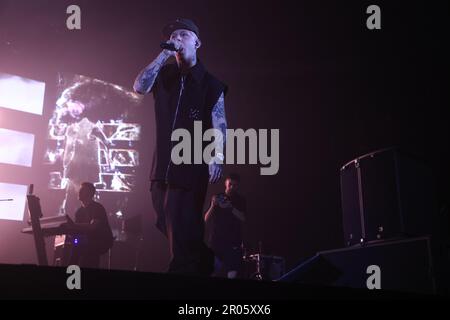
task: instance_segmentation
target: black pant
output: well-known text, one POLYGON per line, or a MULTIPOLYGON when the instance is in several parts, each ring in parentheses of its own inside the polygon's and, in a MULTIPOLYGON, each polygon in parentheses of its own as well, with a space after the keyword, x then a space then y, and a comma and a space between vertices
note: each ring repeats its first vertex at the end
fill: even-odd
POLYGON ((168 272, 191 274, 209 275, 213 272, 214 266, 214 255, 204 242, 203 206, 206 193, 207 185, 188 190, 172 186, 160 181, 153 181, 151 190, 153 205, 157 215, 156 227, 168 237, 172 258, 168 272))
POLYGON ((234 246, 229 244, 228 246, 212 247, 215 255, 220 262, 219 270, 215 270, 215 273, 219 273, 224 272, 226 273, 230 271, 241 271, 243 262, 242 257, 243 255, 241 247, 238 245, 234 246))

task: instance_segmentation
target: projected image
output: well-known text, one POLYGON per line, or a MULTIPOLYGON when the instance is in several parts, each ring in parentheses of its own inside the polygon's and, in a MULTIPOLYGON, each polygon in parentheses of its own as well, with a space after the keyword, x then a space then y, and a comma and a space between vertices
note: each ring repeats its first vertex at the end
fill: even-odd
POLYGON ((42 114, 45 90, 45 83, 13 75, 2 73, 0 71, 0 107, 8 108, 14 110, 40 115, 42 114))
POLYGON ((140 130, 140 126, 135 124, 125 123, 118 123, 114 124, 108 123, 110 124, 101 124, 101 128, 104 134, 110 139, 125 141, 137 141, 139 137, 140 130))
POLYGON ((118 191, 127 192, 131 191, 134 185, 134 181, 135 175, 130 175, 124 174, 117 172, 111 174, 102 174, 102 185, 96 187, 98 190, 109 191, 118 191))
POLYGON ((0 163, 22 166, 31 167, 32 163, 34 143, 34 134, 0 128, 0 163))
POLYGON ((111 165, 111 166, 118 167, 116 166, 123 167, 133 167, 138 165, 138 153, 136 150, 114 149, 110 150, 110 154, 109 158, 112 160, 111 165))
POLYGON ((77 193, 81 183, 87 181, 92 182, 100 192, 114 192, 123 193, 132 192, 135 186, 135 180, 136 168, 139 164, 139 153, 135 143, 140 140, 141 129, 136 112, 136 108, 142 101, 142 97, 119 86, 95 79, 79 75, 58 74, 58 97, 49 123, 47 133, 48 141, 43 162, 49 166, 49 188, 55 190, 64 190, 65 195, 61 205, 61 213, 73 210, 78 206, 77 193))
POLYGON ((28 187, 26 185, 22 185, 6 183, 0 183, 0 220, 3 219, 9 220, 22 221, 25 210, 26 196, 28 187))

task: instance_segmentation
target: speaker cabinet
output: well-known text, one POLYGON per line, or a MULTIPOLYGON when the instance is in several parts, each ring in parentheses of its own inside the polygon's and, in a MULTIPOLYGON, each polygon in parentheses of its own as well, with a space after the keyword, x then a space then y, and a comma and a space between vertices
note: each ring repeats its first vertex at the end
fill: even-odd
MULTIPOLYGON (((295 282, 307 284, 338 286, 357 288, 368 288, 367 283, 370 277, 374 275, 373 266, 379 269, 379 283, 381 289, 407 292, 426 293, 436 293, 437 283, 435 275, 436 266, 433 258, 430 239, 426 237, 375 242, 362 246, 358 245, 341 249, 318 252, 315 256, 303 263, 280 278, 279 281, 295 282)), ((442 287, 445 283, 442 278, 439 283, 442 287)))

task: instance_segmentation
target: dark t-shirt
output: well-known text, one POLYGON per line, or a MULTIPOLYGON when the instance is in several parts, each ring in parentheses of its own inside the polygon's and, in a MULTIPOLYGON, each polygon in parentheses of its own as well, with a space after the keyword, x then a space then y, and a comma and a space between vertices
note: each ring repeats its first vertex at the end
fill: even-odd
MULTIPOLYGON (((211 114, 213 108, 222 93, 226 93, 228 87, 207 71, 199 59, 196 65, 192 67, 186 75, 182 75, 176 64, 167 64, 160 70, 151 91, 154 97, 155 103, 156 139, 156 147, 154 155, 150 180, 163 181, 187 189, 192 189, 199 185, 208 185, 208 166, 204 163, 194 163, 193 157, 195 149, 191 150, 191 164, 174 164, 171 160, 172 147, 179 143, 171 141, 171 135, 174 130, 182 128, 190 132, 192 139, 196 138, 194 134, 194 123, 200 120, 202 124, 202 131, 199 137, 203 136, 204 131, 212 127, 211 114)), ((203 142, 203 147, 210 143, 203 142)))
MULTIPOLYGON (((232 208, 221 208, 220 206, 216 206, 211 213, 211 215, 208 221, 208 241, 209 245, 212 249, 217 251, 228 250, 234 247, 239 247, 242 242, 242 221, 232 213, 232 208)), ((245 198, 238 194, 228 197, 224 193, 216 194, 216 197, 223 197, 230 200, 233 207, 245 214, 246 210, 246 202, 245 198)))
POLYGON ((76 211, 75 216, 75 223, 89 223, 94 219, 99 221, 99 223, 95 229, 89 233, 85 235, 87 238, 87 245, 92 249, 101 253, 105 252, 111 247, 113 240, 112 232, 109 224, 106 211, 104 207, 100 203, 93 201, 86 207, 81 207, 76 211))

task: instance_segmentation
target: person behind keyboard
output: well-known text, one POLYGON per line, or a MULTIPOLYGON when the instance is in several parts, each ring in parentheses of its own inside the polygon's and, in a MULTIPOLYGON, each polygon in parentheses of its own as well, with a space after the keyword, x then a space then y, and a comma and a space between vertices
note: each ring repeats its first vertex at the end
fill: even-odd
POLYGON ((69 265, 77 265, 81 267, 95 268, 99 268, 100 264, 100 256, 108 251, 112 247, 113 241, 113 235, 108 220, 106 211, 102 204, 93 200, 96 190, 95 186, 89 182, 83 182, 79 191, 78 197, 82 204, 75 214, 75 221, 70 220, 62 226, 69 233, 73 235, 73 247, 69 265))

